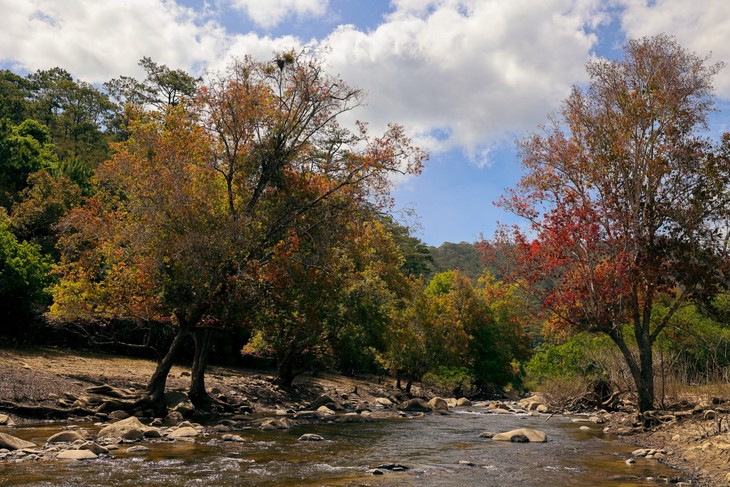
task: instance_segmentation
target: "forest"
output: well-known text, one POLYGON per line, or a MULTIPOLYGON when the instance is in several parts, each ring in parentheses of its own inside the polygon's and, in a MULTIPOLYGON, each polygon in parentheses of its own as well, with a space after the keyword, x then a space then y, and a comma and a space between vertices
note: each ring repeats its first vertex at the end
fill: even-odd
POLYGON ((0 333, 8 343, 92 348, 153 358, 158 362, 137 408, 163 413, 168 374, 178 360, 191 366, 190 399, 202 411, 224 406, 205 387, 206 370, 211 362, 275 367, 277 384, 287 389, 301 371, 324 370, 347 375, 374 374, 391 376, 406 393, 418 381, 445 395, 488 396, 508 390, 538 389, 567 405, 598 384, 609 384, 595 405, 608 408, 631 403, 644 412, 668 404, 677 388, 726 383, 730 343, 730 297, 727 280, 730 197, 730 134, 712 140, 706 121, 713 108, 712 77, 723 67, 684 49, 667 35, 627 42, 623 61, 594 60, 587 65, 589 85, 575 87, 556 115, 518 143, 524 177, 499 204, 528 223, 522 227, 502 227, 491 240, 429 247, 391 214, 394 175, 417 177, 429 157, 408 138, 406 128, 391 123, 382 134, 371 134, 365 121, 348 127, 347 116, 365 102, 364 92, 330 73, 311 52, 278 52, 269 60, 244 57, 200 78, 143 57, 144 80, 121 76, 95 87, 59 67, 23 75, 0 70, 0 333))

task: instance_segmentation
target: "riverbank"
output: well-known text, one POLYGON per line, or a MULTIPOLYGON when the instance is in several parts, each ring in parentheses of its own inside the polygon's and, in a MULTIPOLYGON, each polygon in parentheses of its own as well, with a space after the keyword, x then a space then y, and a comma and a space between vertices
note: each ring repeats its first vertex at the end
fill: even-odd
MULTIPOLYGON (((54 408, 61 406, 70 407, 83 399, 89 390, 102 385, 132 394, 143 389, 156 364, 148 360, 105 355, 71 352, 49 348, 34 350, 0 349, 0 400, 23 406, 54 408)), ((256 417, 282 418, 297 415, 300 421, 316 422, 321 414, 313 414, 318 400, 324 397, 332 399, 330 407, 345 406, 366 415, 352 413, 351 420, 367 420, 397 416, 399 412, 393 407, 383 407, 383 403, 399 401, 402 397, 391 381, 376 377, 356 379, 326 374, 316 376, 304 375, 297 378, 293 390, 281 390, 266 371, 255 371, 225 367, 211 367, 206 380, 208 389, 223 400, 249 411, 256 417)), ((730 447, 730 436, 722 407, 715 407, 712 413, 688 414, 676 421, 660 424, 648 432, 634 427, 637 415, 626 413, 602 415, 608 422, 603 425, 605 431, 621 435, 629 444, 666 451, 661 461, 680 468, 694 479, 693 485, 713 486, 728 485, 726 478, 730 447)), ((190 383, 189 369, 183 366, 177 366, 172 369, 168 382, 168 390, 186 391, 190 383)), ((38 421, 10 412, 9 419, 17 424, 32 423, 38 421)), ((279 426, 275 421, 268 426, 274 428, 279 426)), ((415 388, 414 394, 423 392, 415 388)))

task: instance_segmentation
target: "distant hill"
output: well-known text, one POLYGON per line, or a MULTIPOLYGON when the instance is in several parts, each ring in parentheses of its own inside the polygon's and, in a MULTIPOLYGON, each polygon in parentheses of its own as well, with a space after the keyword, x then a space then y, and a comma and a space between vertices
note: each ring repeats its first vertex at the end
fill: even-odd
POLYGON ((438 247, 430 247, 431 254, 433 258, 436 273, 457 269, 473 280, 476 281, 483 273, 485 267, 474 244, 466 242, 454 243, 446 242, 438 247))

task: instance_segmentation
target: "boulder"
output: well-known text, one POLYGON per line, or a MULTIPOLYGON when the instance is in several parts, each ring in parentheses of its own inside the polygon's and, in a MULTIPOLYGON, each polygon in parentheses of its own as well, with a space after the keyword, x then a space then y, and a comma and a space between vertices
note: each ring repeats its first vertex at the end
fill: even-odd
POLYGON ((129 417, 130 415, 126 411, 122 410, 116 410, 109 413, 109 419, 115 421, 125 419, 129 417))
POLYGON ((169 411, 165 418, 162 420, 162 424, 169 426, 175 425, 183 421, 183 416, 180 412, 176 411, 169 411))
POLYGON ((85 439, 78 432, 74 431, 62 431, 53 435, 47 440, 46 444, 57 443, 72 443, 75 441, 85 439))
POLYGON ((124 450, 127 452, 125 453, 136 454, 143 454, 149 451, 149 448, 145 446, 141 445, 136 445, 124 450))
POLYGON ((447 401, 439 397, 435 397, 428 401, 428 406, 433 410, 439 411, 443 411, 448 410, 449 407, 447 401))
POLYGON ((168 435, 169 438, 193 438, 198 436, 199 434, 198 430, 190 426, 184 426, 175 430, 168 435))
POLYGON ((95 459, 99 457, 90 450, 84 450, 66 450, 59 452, 56 458, 58 459, 79 460, 84 460, 95 459))
POLYGON ((309 433, 301 435, 298 439, 298 441, 322 441, 325 439, 321 436, 316 434, 309 433))
POLYGON ((431 411, 431 407, 424 400, 419 398, 415 398, 403 402, 399 404, 398 409, 402 411, 413 412, 422 412, 431 411))
POLYGON ((388 407, 393 405, 393 403, 390 399, 383 397, 379 397, 374 399, 375 403, 385 407, 388 407))
POLYGON ((195 409, 187 394, 180 391, 173 391, 165 393, 165 399, 169 409, 179 413, 184 417, 190 417, 195 411, 195 409))
POLYGON ((127 440, 136 440, 142 438, 147 431, 156 429, 146 426, 140 422, 138 418, 134 417, 130 417, 110 424, 101 429, 98 434, 98 438, 113 437, 120 437, 127 440))
POLYGON ((105 454, 109 454, 109 449, 96 443, 91 441, 88 441, 78 446, 78 450, 88 450, 92 452, 97 455, 105 454))
POLYGON ((530 442, 547 442, 547 437, 544 432, 537 430, 525 428, 518 429, 494 435, 492 439, 495 441, 511 441, 520 442, 522 436, 530 442), (518 440, 513 440, 514 436, 518 440))
POLYGON ((480 438, 492 439, 495 435, 495 433, 494 432, 486 431, 479 435, 480 438))
POLYGON ((320 406, 325 406, 330 409, 334 410, 338 410, 342 409, 338 402, 337 402, 328 395, 322 395, 310 403, 308 409, 313 410, 317 410, 320 406))
POLYGON ((335 411, 334 411, 330 409, 326 406, 321 406, 317 408, 316 412, 322 417, 327 417, 336 415, 335 411))
POLYGON ((3 414, 0 414, 0 425, 3 425, 10 426, 14 425, 14 421, 7 415, 3 414))
MULTIPOLYGON (((260 423, 259 428, 266 431, 269 430, 283 429, 282 430, 288 429, 296 423, 284 417, 281 418, 272 418, 264 420, 260 423)), ((317 413, 313 413, 315 417, 317 413)))
POLYGON ((34 448, 37 446, 35 444, 30 442, 13 436, 5 433, 0 433, 0 447, 9 450, 21 450, 27 448, 34 448))
POLYGON ((457 406, 460 407, 468 407, 472 406, 472 402, 468 399, 464 397, 462 397, 457 400, 457 406))

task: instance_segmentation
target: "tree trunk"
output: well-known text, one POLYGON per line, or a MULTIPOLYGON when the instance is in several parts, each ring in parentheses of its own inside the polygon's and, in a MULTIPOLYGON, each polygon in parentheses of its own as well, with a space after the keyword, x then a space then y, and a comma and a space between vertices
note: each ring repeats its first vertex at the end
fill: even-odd
POLYGON ((295 375, 294 368, 296 355, 293 351, 289 350, 277 359, 278 376, 275 382, 282 387, 287 388, 291 388, 295 375))
POLYGON ((654 409, 654 379, 652 342, 648 335, 648 331, 638 339, 639 345, 640 367, 640 379, 637 385, 638 401, 638 405, 640 412, 650 411, 654 409))
POLYGON ((639 361, 637 362, 636 358, 627 345, 620 331, 616 327, 607 333, 609 336, 619 348, 630 371, 637 391, 638 401, 637 405, 640 412, 648 411, 653 409, 654 399, 654 385, 652 353, 652 343, 648 333, 637 336, 637 340, 639 351, 639 361))
POLYGON ((206 410, 215 402, 211 396, 207 393, 205 386, 205 373, 208 363, 208 359, 211 346, 211 342, 215 332, 213 328, 200 328, 193 331, 193 337, 195 349, 194 354, 194 358, 191 370, 191 383, 189 391, 189 397, 194 406, 201 409, 206 410))
POLYGON ((185 340, 190 333, 192 326, 187 320, 180 320, 178 317, 179 325, 177 333, 165 356, 158 363, 154 373, 151 377, 146 388, 147 397, 143 401, 147 407, 150 407, 158 417, 165 416, 167 412, 167 405, 165 399, 166 380, 173 365, 176 354, 182 346, 185 340))

